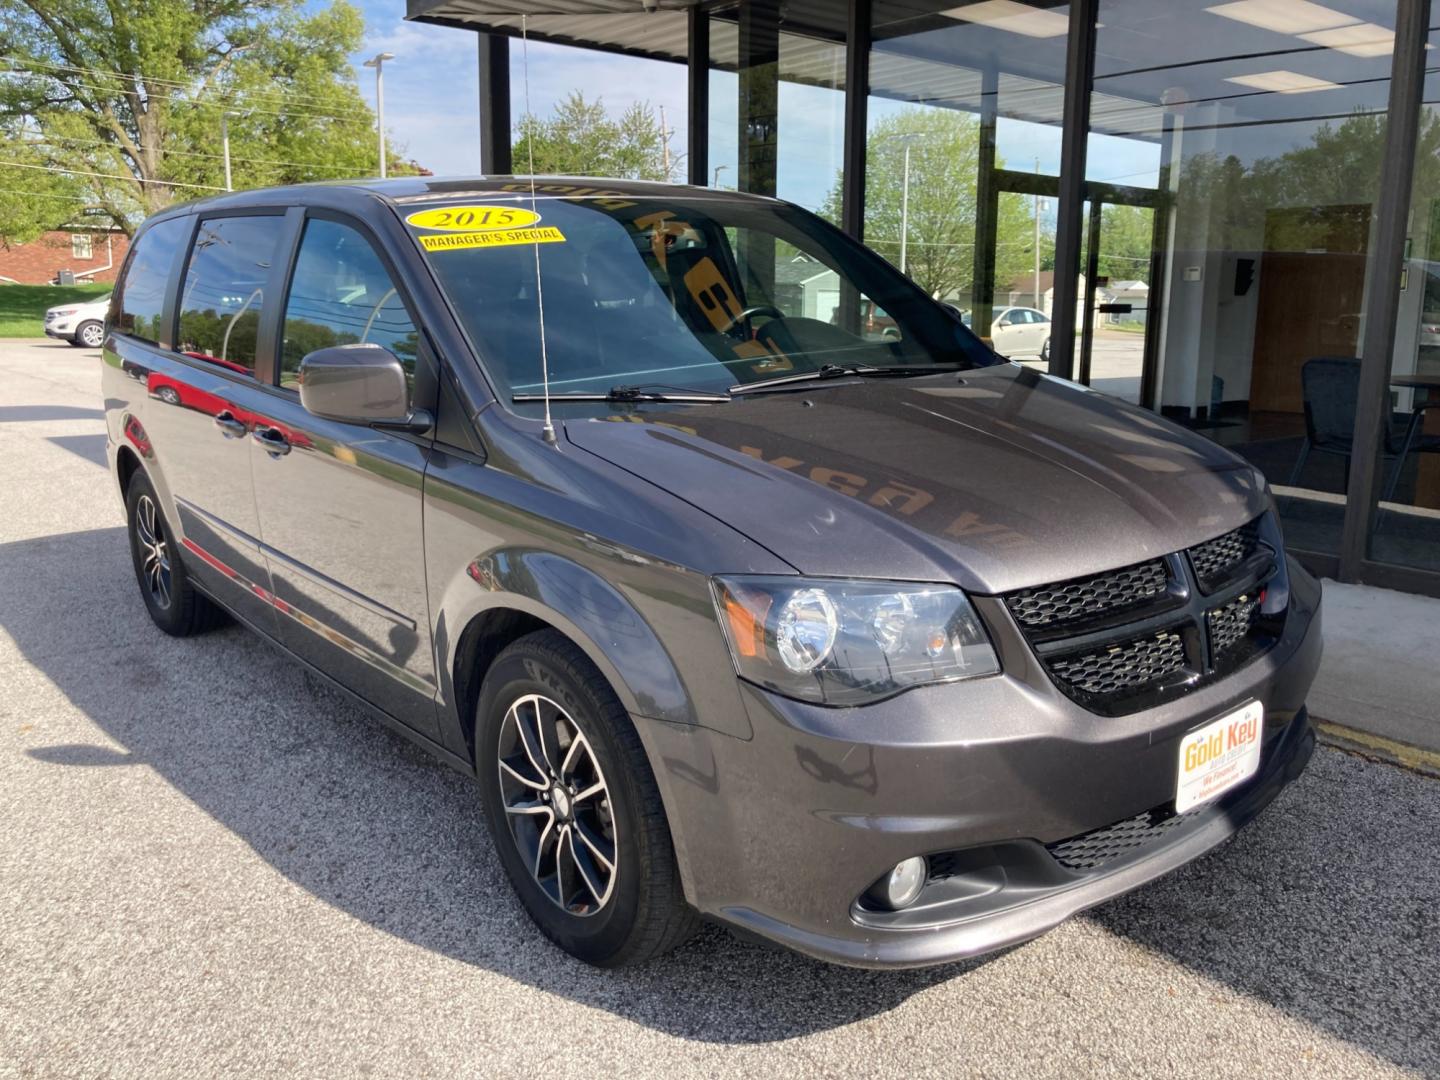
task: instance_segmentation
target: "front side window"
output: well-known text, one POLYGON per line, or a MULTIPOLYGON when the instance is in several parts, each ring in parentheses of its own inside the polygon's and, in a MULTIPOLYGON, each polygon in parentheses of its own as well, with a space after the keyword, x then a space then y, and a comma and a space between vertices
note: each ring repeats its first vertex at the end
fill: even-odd
POLYGON ((307 221, 286 304, 281 354, 280 385, 297 390, 300 363, 307 354, 321 348, 365 342, 382 346, 399 358, 412 382, 418 343, 418 333, 383 263, 365 237, 349 225, 322 219, 307 221))
POLYGON ((537 393, 542 385, 538 304, 543 299, 551 393, 603 393, 617 386, 723 392, 731 386, 836 365, 886 366, 952 363, 976 367, 996 360, 951 312, 931 300, 880 259, 804 210, 731 198, 544 199, 532 230, 441 232, 427 213, 410 211, 411 227, 504 399, 537 393), (541 232, 548 240, 539 245, 541 296, 536 291, 536 245, 526 238, 541 232))
POLYGON ((162 339, 161 327, 166 291, 177 250, 186 238, 191 222, 189 218, 175 218, 158 222, 145 230, 136 241, 131 251, 117 294, 118 302, 112 299, 112 322, 114 331, 151 343, 157 343, 162 339))
POLYGON ((200 223, 181 293, 177 349, 185 355, 240 374, 253 375, 256 364, 257 336, 266 299, 264 294, 283 229, 283 220, 280 216, 224 217, 200 223))

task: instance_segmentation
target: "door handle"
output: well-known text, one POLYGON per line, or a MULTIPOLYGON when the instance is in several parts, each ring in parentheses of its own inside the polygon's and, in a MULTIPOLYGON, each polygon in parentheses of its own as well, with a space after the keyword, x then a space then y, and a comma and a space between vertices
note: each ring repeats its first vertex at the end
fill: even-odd
POLYGON ((247 431, 246 425, 235 417, 231 411, 223 410, 214 416, 214 422, 226 438, 236 438, 243 437, 247 431))
POLYGON ((282 431, 274 426, 262 429, 256 429, 254 436, 256 442, 260 444, 273 459, 289 453, 291 449, 291 445, 282 431))

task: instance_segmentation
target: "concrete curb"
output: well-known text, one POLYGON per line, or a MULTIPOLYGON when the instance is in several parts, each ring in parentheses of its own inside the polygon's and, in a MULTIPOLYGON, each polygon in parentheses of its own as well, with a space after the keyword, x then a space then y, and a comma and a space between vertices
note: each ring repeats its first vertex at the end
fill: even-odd
POLYGON ((1425 776, 1440 779, 1440 753, 1358 729, 1317 718, 1312 718, 1321 742, 1371 760, 1394 765, 1425 776))

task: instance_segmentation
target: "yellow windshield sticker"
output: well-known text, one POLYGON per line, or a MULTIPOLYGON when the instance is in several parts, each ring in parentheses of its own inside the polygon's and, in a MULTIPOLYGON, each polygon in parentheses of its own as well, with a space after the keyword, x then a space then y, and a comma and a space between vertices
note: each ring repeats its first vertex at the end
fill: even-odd
POLYGON ((557 227, 547 227, 498 230, 479 232, 429 234, 417 238, 426 251, 438 251, 545 243, 563 242, 565 238, 557 227))
POLYGON ((540 222, 541 215, 535 211, 515 206, 487 205, 462 205, 439 207, 418 211, 407 216, 406 222, 416 228, 464 232, 524 228, 540 222))

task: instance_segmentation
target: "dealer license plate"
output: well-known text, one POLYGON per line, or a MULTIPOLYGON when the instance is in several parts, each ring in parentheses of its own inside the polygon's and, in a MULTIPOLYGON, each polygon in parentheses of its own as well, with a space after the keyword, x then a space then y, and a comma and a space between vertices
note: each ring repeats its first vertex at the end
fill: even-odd
POLYGON ((1180 745, 1175 810, 1180 813, 1211 800, 1242 783, 1257 771, 1260 761, 1263 724, 1263 708, 1257 701, 1251 703, 1186 735, 1180 745))

